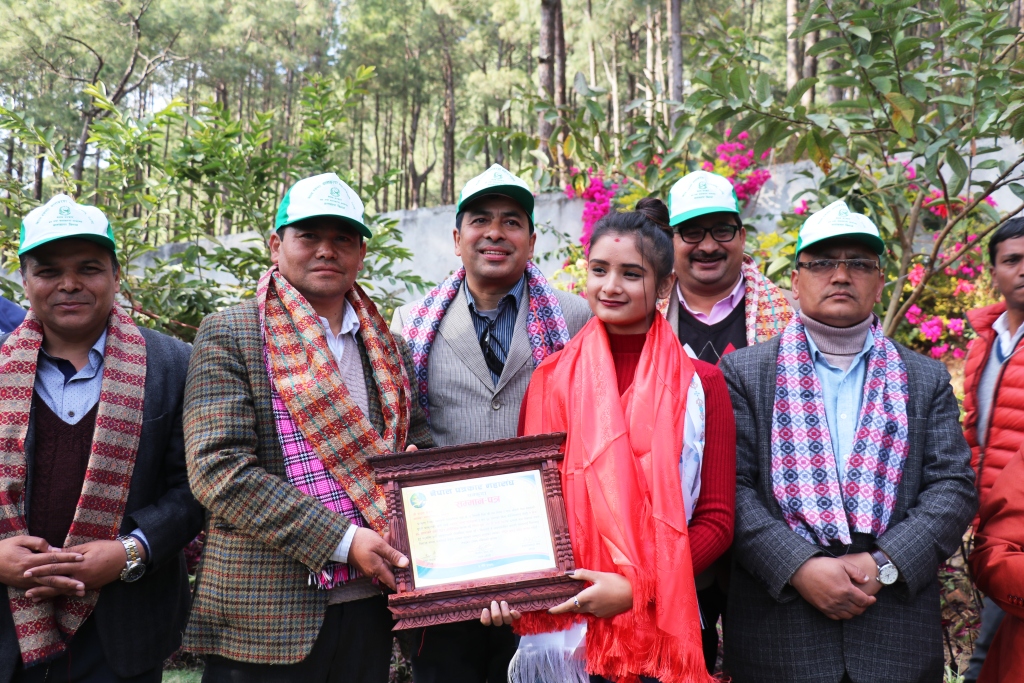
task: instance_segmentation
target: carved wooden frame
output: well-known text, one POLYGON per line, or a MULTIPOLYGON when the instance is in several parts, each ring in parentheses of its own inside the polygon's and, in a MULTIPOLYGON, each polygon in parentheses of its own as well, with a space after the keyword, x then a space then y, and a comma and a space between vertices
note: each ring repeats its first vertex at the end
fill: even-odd
POLYGON ((411 553, 401 490, 404 486, 438 483, 539 469, 546 498, 546 508, 556 562, 556 568, 419 589, 415 587, 411 568, 396 568, 394 572, 398 591, 389 596, 389 608, 396 620, 395 630, 478 619, 483 608, 490 606, 491 600, 506 600, 512 608, 525 612, 550 608, 577 594, 582 586, 566 574, 575 569, 558 465, 563 456, 560 449, 566 434, 558 433, 464 445, 436 448, 369 458, 378 482, 384 489, 388 507, 391 545, 406 555, 411 553))

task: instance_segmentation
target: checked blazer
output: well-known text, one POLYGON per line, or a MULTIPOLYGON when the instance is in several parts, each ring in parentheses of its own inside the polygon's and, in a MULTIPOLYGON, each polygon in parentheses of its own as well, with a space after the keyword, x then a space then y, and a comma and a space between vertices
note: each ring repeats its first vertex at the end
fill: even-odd
POLYGON ((780 337, 724 356, 720 365, 728 385, 737 419, 737 488, 733 569, 725 631, 725 667, 735 683, 839 683, 845 672, 853 683, 936 683, 942 680, 944 660, 937 566, 954 552, 978 507, 969 450, 959 424, 959 410, 945 366, 896 344, 908 372, 909 393, 908 410, 910 448, 897 492, 897 501, 888 528, 878 539, 856 533, 849 553, 864 552, 876 545, 889 556, 900 572, 900 580, 876 594, 877 602, 853 620, 832 621, 799 596, 788 581, 807 559, 823 552, 790 529, 771 490, 771 428, 780 337))
MULTIPOLYGON (((534 369, 530 342, 527 330, 528 291, 519 307, 512 340, 503 372, 495 386, 486 364, 473 323, 463 283, 441 322, 428 358, 428 399, 431 433, 438 447, 516 437, 520 406, 534 369)), ((574 336, 592 315, 586 300, 581 297, 554 289, 564 316, 570 336, 574 336)), ((397 338, 401 336, 403 326, 410 316, 411 304, 396 310, 390 329, 397 338)))
MULTIPOLYGON (((184 640, 184 649, 203 654, 213 654, 237 661, 266 664, 293 664, 306 659, 323 624, 329 594, 309 586, 309 571, 325 567, 351 522, 288 483, 271 406, 271 388, 264 362, 263 340, 255 301, 248 301, 205 318, 197 335, 186 385, 185 438, 189 480, 197 499, 209 512, 206 543, 197 576, 193 608, 184 640)), ((383 417, 365 346, 356 335, 370 402, 369 421, 379 430, 383 430, 383 417)), ((424 449, 433 445, 422 411, 413 397, 408 442, 424 449)), ((396 339, 410 377, 411 358, 403 339, 396 339)))

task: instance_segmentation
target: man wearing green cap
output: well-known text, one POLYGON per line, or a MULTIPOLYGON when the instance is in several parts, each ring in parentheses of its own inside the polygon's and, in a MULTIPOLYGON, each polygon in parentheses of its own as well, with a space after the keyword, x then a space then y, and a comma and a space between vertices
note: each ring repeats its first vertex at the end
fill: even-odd
POLYGON ((784 292, 761 273, 751 258, 744 255, 746 232, 740 219, 740 209, 733 186, 725 177, 702 170, 690 173, 675 183, 669 193, 669 224, 674 234, 677 287, 673 289, 664 313, 683 344, 688 346, 694 356, 716 364, 722 356, 734 350, 767 340, 780 332, 793 316, 793 309, 784 292))
MULTIPOLYGON (((533 218, 534 197, 524 182, 497 164, 467 183, 460 196, 453 233, 455 250, 464 265, 421 300, 400 308, 392 323, 392 330, 405 336, 412 351, 418 402, 428 413, 434 442, 443 446, 516 437, 521 402, 535 366, 550 354, 562 348, 590 317, 590 308, 582 298, 552 288, 532 260, 535 238, 533 218)), ((509 627, 490 628, 473 621, 455 624, 428 628, 418 642, 412 662, 415 683, 479 683, 505 681, 508 665, 517 645, 509 627)))
MULTIPOLYGON (((675 183, 669 193, 668 223, 672 230, 675 249, 674 267, 677 282, 668 299, 661 302, 662 311, 689 353, 704 361, 716 364, 728 353, 769 339, 779 333, 793 316, 793 308, 785 293, 760 272, 753 260, 744 254, 746 231, 740 218, 740 209, 734 188, 728 178, 702 170, 690 173, 675 183)), ((716 535, 718 560, 696 578, 699 602, 704 623, 702 634, 706 663, 710 672, 716 665, 719 647, 718 620, 725 613, 727 577, 731 560, 728 550, 732 539, 731 531, 718 516, 702 517, 695 513, 697 525, 708 523, 722 530, 716 535)))
POLYGON ((184 647, 207 656, 204 681, 260 682, 265 681, 384 683, 388 680, 393 624, 381 586, 395 587, 391 567, 409 562, 386 542, 386 504, 367 457, 433 445, 420 405, 409 394, 411 363, 404 341, 393 337, 373 302, 356 282, 371 234, 364 221, 362 201, 336 174, 328 173, 297 181, 283 198, 269 243, 272 266, 259 281, 255 298, 204 319, 197 336, 186 388, 185 436, 190 485, 209 513, 208 534, 184 647))
POLYGON ((27 215, 22 222, 19 255, 25 292, 32 308, 12 333, 0 336, 0 577, 4 598, 0 614, 0 681, 161 681, 163 661, 179 647, 188 609, 189 591, 183 549, 201 529, 203 511, 190 492, 186 475, 181 417, 189 347, 180 341, 137 325, 116 300, 121 278, 112 231, 102 211, 60 194, 27 215))
POLYGON ((959 425, 959 410, 945 367, 886 338, 873 311, 885 283, 880 261, 885 247, 872 221, 839 200, 807 219, 800 231, 792 285, 801 312, 771 341, 727 355, 721 365, 732 395, 737 427, 737 488, 733 571, 725 630, 725 669, 736 683, 926 682, 942 680, 944 660, 937 569, 958 546, 977 506, 969 449, 959 425))

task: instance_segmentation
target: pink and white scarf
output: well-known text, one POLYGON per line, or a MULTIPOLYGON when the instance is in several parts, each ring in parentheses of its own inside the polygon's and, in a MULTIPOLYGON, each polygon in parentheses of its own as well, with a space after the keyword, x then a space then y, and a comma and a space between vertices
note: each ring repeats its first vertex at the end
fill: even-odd
POLYGON ((772 427, 772 458, 771 471, 773 492, 790 527, 810 542, 825 546, 837 541, 849 546, 852 542, 851 533, 866 533, 878 538, 886 529, 892 514, 909 447, 907 406, 908 396, 908 371, 894 343, 885 337, 878 322, 869 329, 874 341, 868 359, 863 401, 852 451, 840 476, 827 421, 820 381, 814 369, 804 325, 797 315, 781 333, 772 427))
MULTIPOLYGON (((427 386, 429 353, 446 310, 457 294, 465 278, 464 266, 454 273, 427 294, 425 298, 412 306, 412 314, 403 329, 403 335, 406 339, 412 354, 420 403, 424 411, 428 411, 427 386)), ((570 338, 565 319, 555 292, 539 269, 531 260, 526 267, 527 287, 529 303, 527 326, 535 367, 549 355, 563 348, 570 338)))

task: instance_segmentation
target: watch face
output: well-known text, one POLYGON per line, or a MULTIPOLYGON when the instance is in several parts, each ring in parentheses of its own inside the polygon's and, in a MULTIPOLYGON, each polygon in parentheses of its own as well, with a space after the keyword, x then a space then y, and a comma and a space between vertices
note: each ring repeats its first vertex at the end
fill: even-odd
POLYGON ((121 579, 128 583, 133 582, 141 578, 145 572, 145 565, 140 562, 136 563, 133 563, 122 572, 121 579))
POLYGON ((891 585, 898 579, 898 571, 892 563, 889 563, 879 568, 879 581, 884 585, 891 585))

